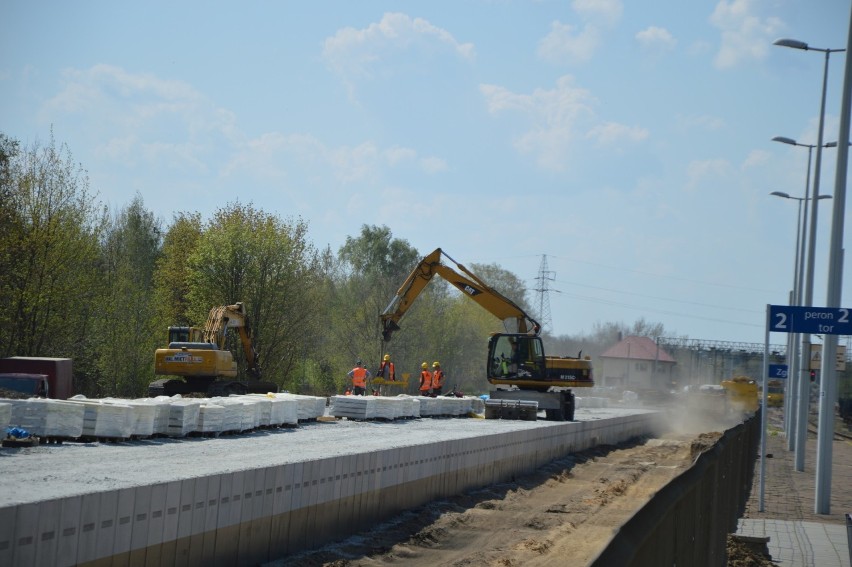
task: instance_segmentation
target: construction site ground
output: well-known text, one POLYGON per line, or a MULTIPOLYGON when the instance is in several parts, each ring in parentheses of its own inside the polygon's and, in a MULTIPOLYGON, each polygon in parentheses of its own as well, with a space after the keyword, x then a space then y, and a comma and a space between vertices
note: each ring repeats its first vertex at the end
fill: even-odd
MULTIPOLYGON (((353 567, 358 566, 403 565, 416 567, 477 565, 507 567, 522 566, 546 566, 560 564, 585 565, 593 561, 609 542, 616 530, 640 508, 663 486, 690 466, 698 454, 712 446, 724 430, 736 421, 693 416, 668 408, 659 408, 671 414, 671 430, 650 438, 638 439, 615 446, 600 446, 564 457, 525 477, 432 503, 375 526, 364 526, 362 533, 318 550, 280 559, 269 564, 276 567, 306 566, 353 567)), ((733 546, 731 556, 744 557, 752 554, 751 548, 733 546)))
POLYGON ((695 455, 713 444, 719 433, 703 434, 671 434, 617 446, 601 446, 558 460, 528 476, 442 501, 403 514, 391 521, 375 526, 366 526, 363 533, 317 551, 283 559, 271 564, 277 566, 372 566, 397 564, 416 567, 476 565, 493 566, 545 566, 564 564, 567 557, 572 565, 586 565, 600 553, 618 527, 626 520, 663 485, 690 465, 695 455))
MULTIPOLYGON (((682 422, 673 429, 682 431, 617 446, 602 446, 563 458, 525 478, 433 503, 376 526, 364 526, 364 532, 319 550, 272 562, 275 567, 300 565, 339 567, 402 565, 413 567, 479 565, 506 567, 564 564, 568 557, 573 565, 589 564, 607 544, 615 531, 664 484, 690 466, 696 454, 713 444, 727 424, 682 422)), ((728 567, 794 566, 799 567, 846 567, 850 566, 844 515, 852 510, 852 440, 837 436, 833 445, 831 514, 814 514, 815 433, 809 433, 805 472, 794 471, 794 453, 786 450, 786 440, 779 432, 782 426, 780 410, 770 409, 763 513, 759 511, 760 460, 755 463, 753 486, 737 534, 769 539, 767 546, 744 543, 734 536, 728 538, 728 567)), ((850 433, 844 424, 838 421, 837 433, 850 433)))

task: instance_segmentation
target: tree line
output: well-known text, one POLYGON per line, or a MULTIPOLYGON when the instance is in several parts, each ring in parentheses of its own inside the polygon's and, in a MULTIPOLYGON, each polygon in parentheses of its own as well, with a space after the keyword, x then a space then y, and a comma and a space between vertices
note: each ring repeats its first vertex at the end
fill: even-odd
MULTIPOLYGON (((448 377, 445 389, 454 388, 470 394, 488 391, 485 375, 487 336, 503 327, 496 318, 436 278, 412 306, 391 343, 382 344, 379 316, 424 254, 393 235, 389 227, 364 225, 358 235, 348 237, 339 250, 319 249, 308 240, 308 223, 299 217, 282 218, 240 201, 225 204, 205 220, 196 212, 176 212, 168 225, 147 209, 139 193, 117 211, 102 204, 91 189, 85 169, 74 161, 70 149, 51 136, 47 142, 24 145, 0 132, 0 302, 0 356, 44 356, 73 358, 76 392, 92 397, 144 397, 154 376, 154 351, 166 346, 169 325, 203 326, 211 307, 242 302, 246 307, 264 380, 276 382, 282 390, 319 395, 341 394, 347 382, 346 374, 359 358, 374 372, 386 351, 391 354, 399 375, 409 373, 412 381, 406 393, 416 393, 420 363, 439 360, 448 377)), ((620 324, 596 325, 591 336, 544 338, 553 354, 595 354, 608 347, 625 328, 620 324)), ((471 264, 471 271, 530 312, 523 279, 495 264, 471 264)), ((643 334, 662 333, 662 327, 639 321, 633 326, 643 334)), ((243 379, 246 364, 234 338, 233 350, 243 379)))

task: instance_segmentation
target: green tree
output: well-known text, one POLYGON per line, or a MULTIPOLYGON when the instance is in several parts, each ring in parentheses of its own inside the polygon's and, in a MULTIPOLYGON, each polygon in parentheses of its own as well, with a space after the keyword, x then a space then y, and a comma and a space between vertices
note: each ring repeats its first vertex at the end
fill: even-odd
POLYGON ((49 143, 44 146, 36 142, 19 151, 5 138, 3 154, 2 195, 4 208, 2 234, 4 255, 0 262, 5 262, 0 293, 6 307, 5 323, 0 331, 0 355, 83 357, 87 350, 94 304, 101 288, 98 276, 98 238, 102 221, 95 199, 90 193, 85 171, 74 162, 66 145, 58 146, 52 134, 49 143))
MULTIPOLYGON (((0 300, 5 305, 10 305, 10 301, 15 294, 15 287, 11 275, 19 261, 20 250, 17 243, 23 235, 24 225, 16 200, 17 186, 15 174, 18 168, 19 142, 9 138, 0 132, 0 275, 0 300)), ((8 309, 1 309, 0 314, 0 329, 10 329, 12 322, 12 311, 8 309)), ((0 354, 7 353, 6 348, 0 348, 0 354)), ((0 347, 5 343, 0 340, 0 347)))
MULTIPOLYGON (((299 370, 312 355, 314 338, 321 332, 317 324, 319 276, 317 253, 307 239, 308 225, 300 219, 285 221, 247 205, 235 203, 218 210, 205 227, 195 249, 188 258, 189 318, 197 324, 203 324, 211 307, 242 301, 245 305, 263 372, 263 379, 275 382, 290 389, 298 388, 299 370)), ((234 348, 241 369, 244 373, 242 351, 234 348)))
POLYGON ((110 219, 102 240, 103 274, 105 286, 104 301, 99 302, 97 332, 100 342, 98 357, 101 391, 106 394, 127 397, 144 396, 149 383, 153 380, 153 353, 161 339, 156 331, 156 309, 153 291, 153 277, 160 250, 162 234, 161 223, 144 206, 142 198, 138 194, 128 206, 110 219))
POLYGON ((483 281, 515 303, 528 314, 533 314, 527 299, 527 289, 524 281, 511 271, 505 269, 494 263, 488 264, 483 264, 473 263, 469 269, 483 281))
POLYGON ((191 324, 189 293, 190 289, 189 269, 187 259, 194 253, 202 235, 202 221, 199 213, 181 213, 176 214, 165 234, 154 274, 154 293, 156 300, 159 342, 165 343, 167 337, 166 332, 167 326, 187 326, 191 324))
MULTIPOLYGON (((354 366, 356 359, 363 359, 368 368, 375 370, 385 350, 392 350, 392 357, 399 372, 419 373, 419 356, 410 335, 398 334, 390 345, 382 345, 380 316, 410 272, 420 260, 420 255, 407 241, 393 238, 390 228, 363 225, 358 237, 347 237, 345 244, 338 251, 339 264, 329 300, 334 309, 333 340, 341 356, 339 371, 342 375, 354 366)), ((414 327, 418 326, 418 312, 413 309, 406 315, 406 321, 414 327)))

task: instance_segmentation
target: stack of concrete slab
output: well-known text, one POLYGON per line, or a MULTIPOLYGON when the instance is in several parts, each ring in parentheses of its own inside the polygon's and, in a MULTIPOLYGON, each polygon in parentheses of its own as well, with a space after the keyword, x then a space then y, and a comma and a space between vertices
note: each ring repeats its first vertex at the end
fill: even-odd
POLYGON ((155 398, 140 399, 139 403, 150 405, 153 409, 153 435, 166 435, 168 431, 169 417, 171 409, 170 405, 173 398, 165 396, 159 396, 155 398))
POLYGON ((345 417, 351 419, 361 420, 376 419, 376 403, 377 397, 373 396, 355 396, 347 395, 341 396, 331 396, 331 403, 329 413, 335 417, 345 417))
POLYGON ((85 409, 82 405, 67 401, 33 398, 25 400, 8 400, 13 407, 9 425, 15 427, 21 427, 33 435, 42 437, 71 438, 77 438, 82 436, 83 428, 83 419, 85 409))
POLYGON ((270 424, 274 426, 277 425, 296 425, 298 422, 298 402, 295 400, 290 400, 285 398, 275 397, 270 397, 271 407, 270 424))
POLYGON ((156 408, 155 406, 142 400, 126 400, 110 398, 106 398, 99 401, 104 404, 112 404, 125 405, 129 407, 129 418, 130 422, 131 436, 138 437, 151 437, 154 433, 154 423, 156 408))
POLYGON ((241 431, 249 431, 257 428, 260 422, 260 405, 255 401, 251 400, 244 396, 239 396, 239 400, 237 403, 241 406, 242 424, 241 431))
POLYGON ((199 413, 198 418, 197 431, 204 434, 220 434, 223 430, 223 420, 225 409, 223 406, 213 403, 202 403, 199 407, 199 413))
POLYGON ((395 398, 387 397, 374 397, 375 401, 375 418, 379 419, 392 420, 402 417, 403 407, 401 402, 395 398))
POLYGON ((183 399, 179 399, 170 403, 169 420, 166 435, 176 437, 183 437, 197 430, 199 411, 202 402, 193 400, 183 399))
POLYGON ((328 401, 326 397, 321 397, 302 395, 287 393, 276 393, 274 394, 269 394, 281 399, 288 399, 297 401, 298 412, 297 415, 298 421, 308 421, 315 420, 319 417, 323 416, 328 401))
POLYGON ((333 396, 330 400, 330 407, 329 414, 336 417, 345 417, 353 419, 366 420, 374 419, 391 420, 406 418, 420 417, 420 400, 411 397, 402 395, 394 397, 368 396, 333 396))
POLYGON ((220 420, 220 428, 219 432, 237 432, 242 431, 244 420, 244 404, 240 403, 237 397, 230 398, 228 397, 218 397, 210 399, 207 403, 211 405, 215 405, 221 407, 220 420))
POLYGON ((432 417, 441 415, 441 407, 439 399, 425 396, 418 397, 420 409, 420 417, 432 417))
POLYGON ((257 410, 257 427, 267 427, 272 425, 271 418, 272 407, 271 398, 264 396, 256 395, 254 396, 246 396, 252 404, 254 404, 257 410))
POLYGON ((132 435, 132 425, 131 408, 128 404, 115 402, 106 404, 100 401, 75 397, 67 401, 78 404, 84 408, 82 436, 112 439, 126 439, 132 435))
POLYGON ((418 418, 421 416, 420 411, 420 402, 418 398, 403 395, 398 396, 404 409, 403 412, 403 417, 410 418, 418 418))

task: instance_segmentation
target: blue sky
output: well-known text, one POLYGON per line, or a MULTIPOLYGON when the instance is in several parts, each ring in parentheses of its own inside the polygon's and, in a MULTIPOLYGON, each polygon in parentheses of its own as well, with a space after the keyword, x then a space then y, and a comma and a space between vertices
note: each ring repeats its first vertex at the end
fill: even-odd
MULTIPOLYGON (((771 45, 779 37, 795 38, 821 48, 845 48, 851 4, 837 0, 625 1, 618 0, 518 1, 125 2, 8 1, 0 3, 0 130, 26 144, 48 140, 51 128, 88 172, 91 186, 110 207, 123 208, 137 192, 166 225, 177 211, 198 211, 205 216, 237 199, 286 218, 303 217, 316 247, 336 249, 365 224, 385 225, 425 255, 439 246, 461 263, 497 263, 526 280, 532 290, 544 254, 548 262, 552 330, 559 334, 589 333, 597 322, 663 322, 668 335, 708 340, 763 342, 765 304, 786 304, 793 277, 797 209, 796 202, 768 196, 771 190, 804 195, 808 150, 769 141, 776 134, 816 144, 824 56, 771 45)), ((813 303, 824 306, 832 201, 820 201, 813 303)), ((825 142, 837 139, 844 57, 831 55, 827 96, 825 142)), ((835 149, 823 153, 821 193, 834 192, 835 149)))

